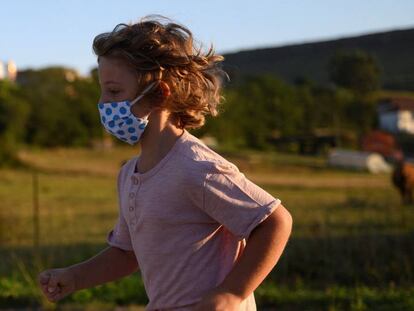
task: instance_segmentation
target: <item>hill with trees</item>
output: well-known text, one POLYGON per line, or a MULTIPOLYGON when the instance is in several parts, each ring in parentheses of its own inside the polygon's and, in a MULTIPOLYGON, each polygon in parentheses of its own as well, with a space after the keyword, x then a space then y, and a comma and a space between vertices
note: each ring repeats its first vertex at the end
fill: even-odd
POLYGON ((397 90, 414 90, 414 29, 406 29, 358 36, 326 41, 291 45, 279 47, 248 50, 233 53, 225 54, 225 67, 234 82, 247 75, 258 75, 269 74, 276 75, 288 82, 293 83, 297 80, 308 79, 318 84, 328 84, 330 80, 328 71, 329 61, 336 53, 342 53, 357 50, 361 50, 373 56, 381 68, 381 84, 383 88, 397 90))

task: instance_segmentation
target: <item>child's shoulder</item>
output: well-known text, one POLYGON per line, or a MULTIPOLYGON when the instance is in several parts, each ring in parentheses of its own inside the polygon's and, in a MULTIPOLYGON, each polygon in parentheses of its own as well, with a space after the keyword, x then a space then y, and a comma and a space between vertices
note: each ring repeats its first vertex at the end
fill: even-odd
POLYGON ((223 173, 233 171, 239 171, 236 165, 225 158, 217 152, 213 150, 205 144, 202 140, 191 134, 188 134, 182 148, 180 148, 179 154, 179 158, 183 165, 189 169, 199 171, 205 173, 223 173))

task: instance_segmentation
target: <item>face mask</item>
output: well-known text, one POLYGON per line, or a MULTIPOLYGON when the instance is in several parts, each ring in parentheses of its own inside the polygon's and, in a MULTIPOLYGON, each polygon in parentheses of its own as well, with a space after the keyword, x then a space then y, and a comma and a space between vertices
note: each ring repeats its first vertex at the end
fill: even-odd
POLYGON ((132 145, 137 143, 148 123, 148 115, 143 118, 138 118, 132 114, 131 107, 138 101, 154 86, 156 82, 153 82, 136 98, 132 102, 126 101, 117 102, 99 103, 98 106, 101 122, 106 130, 117 138, 126 142, 132 145))

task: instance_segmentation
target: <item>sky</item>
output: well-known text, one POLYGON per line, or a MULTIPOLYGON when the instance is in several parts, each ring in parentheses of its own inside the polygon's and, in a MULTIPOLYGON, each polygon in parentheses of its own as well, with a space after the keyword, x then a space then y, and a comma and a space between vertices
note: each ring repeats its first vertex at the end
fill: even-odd
POLYGON ((207 1, 171 0, 121 0, 117 1, 95 0, 17 0, 0 2, 0 60, 6 62, 13 59, 19 71, 30 68, 37 69, 49 66, 64 66, 78 70, 82 74, 86 74, 96 66, 96 58, 92 50, 92 39, 100 33, 110 31, 119 23, 135 22, 147 14, 162 14, 188 27, 193 33, 196 39, 206 46, 213 44, 217 52, 224 53, 256 48, 281 46, 289 44, 318 41, 398 29, 414 28, 414 0, 408 0, 258 0, 254 1, 240 0, 211 0, 207 1))

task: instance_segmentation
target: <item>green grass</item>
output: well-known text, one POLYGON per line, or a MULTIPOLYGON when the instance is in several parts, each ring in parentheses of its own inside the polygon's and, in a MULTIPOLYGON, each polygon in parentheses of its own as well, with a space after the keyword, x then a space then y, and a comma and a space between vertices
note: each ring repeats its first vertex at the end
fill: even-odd
MULTIPOLYGON (((306 157, 268 152, 264 154, 250 151, 224 155, 240 167, 246 176, 280 199, 293 216, 294 222, 292 235, 282 256, 276 267, 255 293, 260 310, 414 310, 414 206, 401 206, 398 194, 392 187, 389 174, 374 175, 363 172, 338 170, 328 167, 323 157, 306 157)), ((114 224, 117 216, 116 176, 121 162, 136 153, 132 148, 121 147, 110 151, 97 151, 82 149, 26 150, 19 155, 22 159, 37 170, 39 185, 40 228, 39 251, 35 252, 33 246, 33 171, 28 169, 0 169, 0 307, 36 306, 42 304, 46 308, 78 308, 92 310, 112 310, 117 305, 130 305, 131 310, 146 303, 147 299, 139 273, 121 280, 78 292, 55 304, 47 303, 40 293, 34 281, 38 273, 44 269, 69 265, 85 260, 105 247, 106 235, 114 224)))

